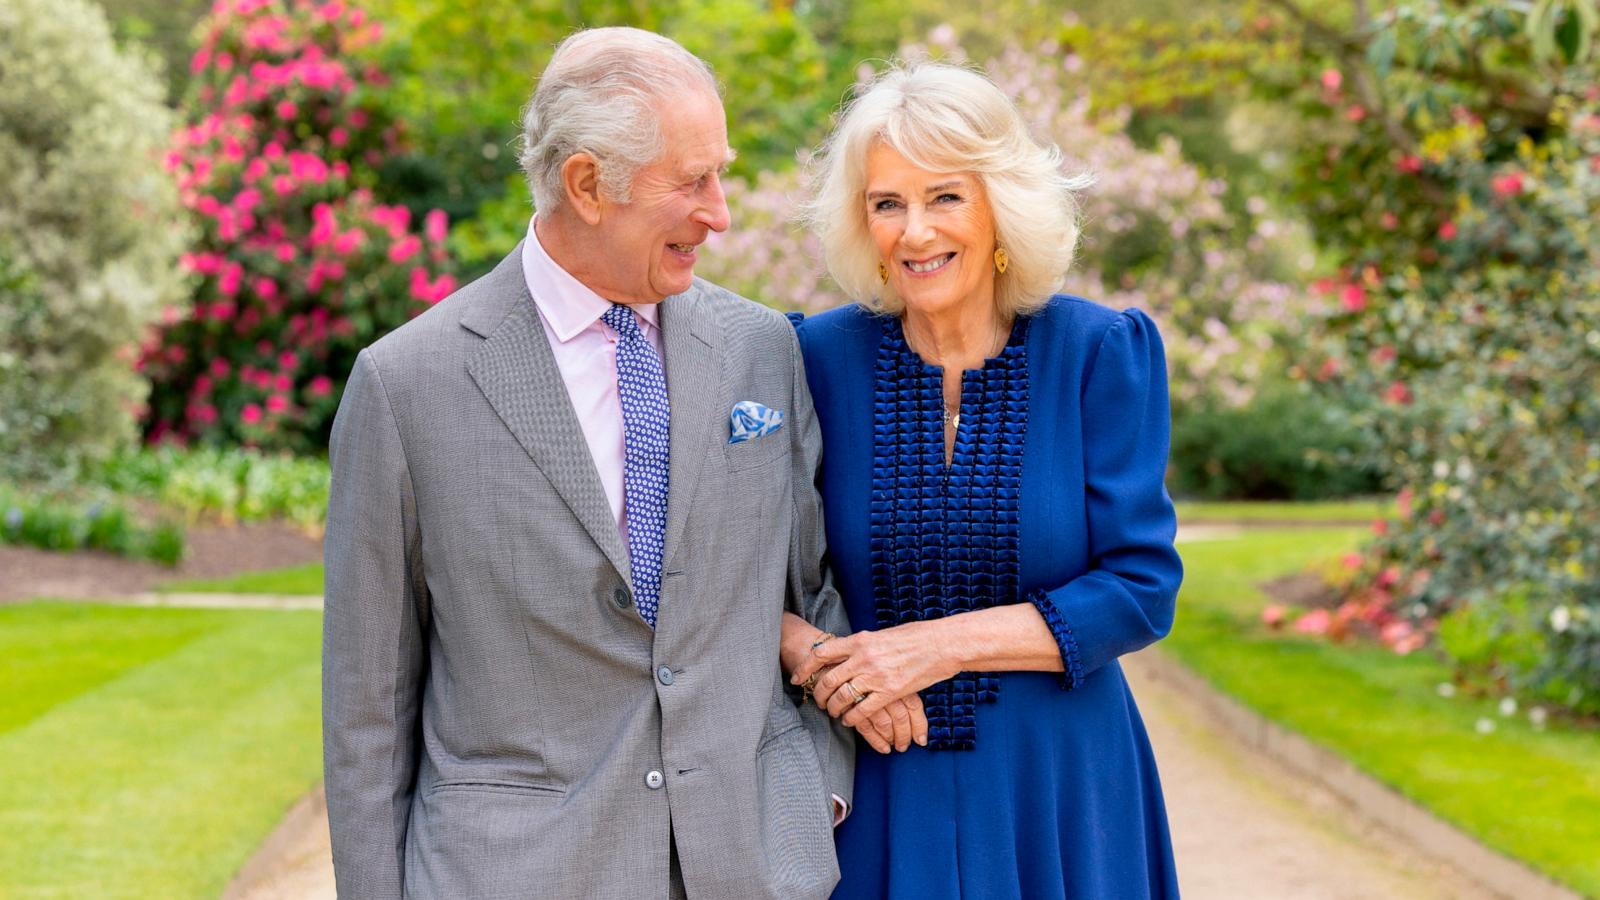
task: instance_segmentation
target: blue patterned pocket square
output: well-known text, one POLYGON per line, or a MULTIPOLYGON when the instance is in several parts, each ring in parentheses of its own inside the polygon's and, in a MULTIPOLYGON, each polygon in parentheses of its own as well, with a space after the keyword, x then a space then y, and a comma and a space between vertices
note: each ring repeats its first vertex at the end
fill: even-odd
POLYGON ((747 400, 736 403, 732 410, 730 422, 730 435, 728 443, 732 444, 744 442, 774 432, 783 425, 784 412, 747 400))

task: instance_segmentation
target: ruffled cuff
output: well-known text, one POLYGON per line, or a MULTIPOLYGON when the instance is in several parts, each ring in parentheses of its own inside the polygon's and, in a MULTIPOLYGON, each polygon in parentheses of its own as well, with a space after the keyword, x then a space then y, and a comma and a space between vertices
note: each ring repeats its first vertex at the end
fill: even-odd
POLYGON ((1064 667, 1062 683, 1063 690, 1072 690, 1082 685, 1085 675, 1079 651, 1079 646, 1070 626, 1061 615, 1044 590, 1035 590, 1027 595, 1027 599, 1040 613, 1060 649, 1064 667))

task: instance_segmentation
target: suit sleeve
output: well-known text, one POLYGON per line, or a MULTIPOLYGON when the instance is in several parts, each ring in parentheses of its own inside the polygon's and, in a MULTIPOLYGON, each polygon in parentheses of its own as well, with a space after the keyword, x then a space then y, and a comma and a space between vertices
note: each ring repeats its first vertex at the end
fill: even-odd
POLYGON ((417 726, 424 677, 427 602, 412 484, 396 423, 377 365, 368 351, 362 351, 349 380, 334 423, 330 447, 332 477, 325 540, 326 567, 323 678, 325 783, 338 895, 349 898, 400 898, 403 893, 405 841, 419 753, 417 726))
POLYGON ((1143 314, 1132 309, 1118 317, 1103 336, 1086 377, 1081 398, 1090 568, 1086 573, 1054 589, 1037 591, 1028 595, 1054 633, 1063 656, 1065 687, 1079 687, 1084 678, 1120 655, 1133 652, 1165 636, 1171 628, 1183 567, 1173 544, 1176 531, 1175 511, 1164 485, 1169 445, 1170 419, 1164 349, 1154 324, 1143 314))
MULTIPOLYGON (((792 377, 790 439, 792 443, 793 525, 789 549, 787 608, 820 629, 842 636, 851 632, 847 612, 827 564, 821 499, 818 486, 822 448, 821 433, 807 384, 798 341, 791 328, 792 377)), ((800 703, 799 712, 814 741, 829 793, 843 800, 847 809, 851 805, 856 741, 851 730, 812 703, 800 703)))

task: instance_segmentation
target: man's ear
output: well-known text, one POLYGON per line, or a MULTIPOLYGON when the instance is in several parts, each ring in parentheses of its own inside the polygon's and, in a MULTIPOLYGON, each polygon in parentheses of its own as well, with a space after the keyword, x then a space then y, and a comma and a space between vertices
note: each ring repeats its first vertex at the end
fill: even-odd
POLYGON ((601 215, 601 200, 598 161, 588 152, 578 152, 568 157, 561 167, 561 182, 568 206, 582 221, 591 226, 599 225, 601 215))

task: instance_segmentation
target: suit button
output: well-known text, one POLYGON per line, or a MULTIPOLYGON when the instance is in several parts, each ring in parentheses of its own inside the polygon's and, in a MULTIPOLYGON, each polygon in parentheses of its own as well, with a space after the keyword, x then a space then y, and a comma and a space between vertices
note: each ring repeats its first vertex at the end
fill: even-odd
POLYGON ((648 789, 655 790, 661 788, 664 783, 664 778, 661 772, 656 770, 651 770, 645 777, 645 783, 648 789))
POLYGON ((661 665, 657 671, 657 677, 661 684, 666 685, 671 685, 674 681, 674 674, 670 667, 666 665, 661 665))
POLYGON ((627 589, 623 587, 619 587, 615 589, 612 600, 619 609, 627 610, 632 604, 632 599, 627 589))

